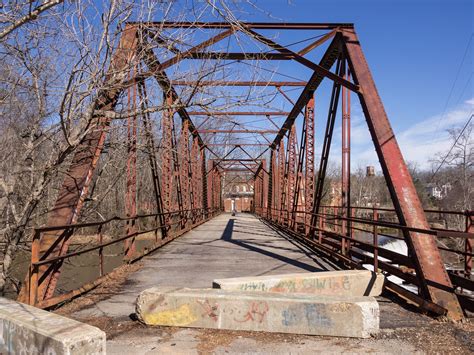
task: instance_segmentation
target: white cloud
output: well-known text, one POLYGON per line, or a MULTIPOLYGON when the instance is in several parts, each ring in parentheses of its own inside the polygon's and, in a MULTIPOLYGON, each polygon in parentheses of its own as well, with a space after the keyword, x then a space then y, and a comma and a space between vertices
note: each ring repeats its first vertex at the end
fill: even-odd
POLYGON ((406 161, 414 161, 420 168, 429 168, 431 164, 429 159, 433 159, 437 154, 448 150, 452 143, 451 143, 447 129, 462 126, 473 112, 474 98, 465 102, 461 105, 445 113, 431 117, 418 123, 403 131, 397 135, 400 147, 404 156, 406 161))
MULTIPOLYGON (((406 162, 413 162, 421 169, 430 169, 432 164, 431 160, 435 158, 438 153, 446 152, 450 147, 452 143, 446 130, 453 127, 461 127, 472 113, 474 108, 474 97, 446 112, 424 119, 413 119, 413 124, 407 128, 399 131, 395 130, 396 137, 404 158, 406 162)), ((352 108, 351 121, 351 160, 353 169, 370 165, 376 166, 376 170, 380 170, 380 166, 366 121, 362 111, 358 104, 354 104, 352 108)), ((333 163, 341 165, 341 136, 340 115, 338 115, 338 123, 334 132, 330 160, 333 163)), ((316 153, 317 163, 319 161, 323 137, 320 131, 316 141, 316 153)))
MULTIPOLYGON (((458 127, 465 123, 473 111, 474 103, 474 97, 444 114, 436 115, 417 122, 408 128, 400 132, 395 132, 399 146, 406 161, 415 162, 418 167, 428 169, 431 165, 430 160, 434 158, 436 154, 448 150, 451 144, 447 129, 454 127, 458 127)), ((355 120, 351 131, 353 139, 352 160, 357 163, 361 161, 367 162, 367 164, 378 166, 378 161, 366 124, 361 120, 355 120)))

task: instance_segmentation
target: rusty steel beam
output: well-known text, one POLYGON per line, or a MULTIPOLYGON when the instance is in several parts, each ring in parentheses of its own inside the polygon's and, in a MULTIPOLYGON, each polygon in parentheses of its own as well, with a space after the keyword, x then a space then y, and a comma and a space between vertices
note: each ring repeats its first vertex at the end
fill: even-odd
MULTIPOLYGON (((350 116, 351 111, 350 102, 350 91, 343 87, 342 88, 342 118, 341 141, 342 145, 341 168, 341 197, 342 207, 341 211, 342 217, 349 218, 351 217, 351 199, 350 178, 351 174, 350 157, 350 145, 351 141, 350 136, 351 125, 350 116)), ((342 218, 341 225, 341 233, 350 238, 352 236, 351 221, 342 218)), ((349 240, 343 239, 342 244, 343 254, 346 254, 350 249, 349 240)), ((345 64, 342 72, 346 72, 345 64)), ((345 77, 350 77, 347 73, 345 77)))
MULTIPOLYGON (((223 171, 228 172, 237 172, 241 173, 239 172, 249 173, 249 169, 235 168, 223 168, 222 167, 223 171)), ((251 171, 252 173, 254 172, 252 171, 251 171)))
MULTIPOLYGON (((274 140, 272 144, 272 148, 276 148, 285 135, 292 127, 296 118, 300 113, 303 108, 308 102, 312 96, 312 93, 317 89, 324 78, 324 76, 316 72, 314 72, 296 102, 288 116, 274 140)), ((319 65, 327 69, 331 69, 339 54, 339 48, 341 41, 341 36, 338 32, 334 38, 320 61, 319 65)))
POLYGON ((265 86, 284 87, 303 87, 308 83, 305 81, 217 81, 189 81, 175 80, 171 80, 171 85, 176 86, 233 86, 237 87, 244 86, 242 87, 250 86, 267 87, 265 86))
POLYGON ((267 211, 266 216, 267 218, 271 218, 272 216, 273 200, 273 187, 275 180, 274 180, 275 158, 275 153, 274 149, 271 149, 270 154, 269 168, 268 177, 267 203, 267 211))
MULTIPOLYGON (((90 125, 91 129, 84 137, 77 148, 59 191, 57 199, 54 206, 48 214, 47 225, 64 225, 76 222, 85 200, 92 177, 102 150, 106 135, 106 128, 109 123, 108 119, 101 117, 94 117, 90 125)), ((95 111, 104 111, 113 110, 122 91, 121 83, 128 79, 127 77, 136 54, 137 40, 137 26, 128 24, 125 28, 119 42, 118 48, 113 55, 105 80, 104 89, 100 91, 95 103, 95 111)), ((53 264, 52 270, 45 266, 39 267, 39 274, 42 281, 37 291, 39 301, 52 297, 55 289, 62 261, 53 264)), ((42 254, 52 249, 51 256, 58 256, 66 253, 69 245, 69 240, 67 236, 58 241, 61 234, 56 231, 46 233, 42 236, 39 247, 42 254)), ((19 302, 28 302, 29 292, 29 283, 27 278, 21 290, 18 298, 19 302)))
MULTIPOLYGON (((189 122, 185 121, 182 125, 180 133, 180 137, 178 141, 178 154, 180 161, 179 177, 180 181, 182 196, 182 206, 178 206, 184 211, 191 209, 192 204, 192 195, 191 188, 192 182, 190 182, 190 160, 189 137, 189 122)), ((184 217, 182 223, 182 228, 186 227, 187 220, 186 219, 186 213, 183 213, 184 217)))
POLYGON ((249 158, 227 158, 225 159, 220 159, 221 162, 240 161, 245 162, 256 162, 256 159, 249 158))
POLYGON ((215 155, 216 155, 209 147, 205 147, 204 143, 189 115, 171 83, 165 72, 158 70, 160 63, 153 50, 148 47, 150 46, 144 45, 141 49, 143 59, 148 68, 153 74, 153 75, 165 94, 166 93, 171 97, 173 102, 178 105, 177 114, 181 117, 182 123, 187 122, 188 128, 194 139, 196 139, 200 148, 201 178, 199 179, 202 186, 200 190, 202 194, 201 200, 202 202, 202 207, 205 211, 208 207, 207 185, 206 172, 206 156, 205 151, 206 149, 215 155))
POLYGON ((201 50, 210 46, 233 34, 234 30, 230 29, 216 35, 205 41, 195 46, 184 52, 181 52, 174 57, 156 66, 151 71, 152 74, 154 71, 161 72, 182 60, 185 59, 193 58, 197 51, 201 50))
POLYGON ((194 181, 191 185, 193 202, 194 208, 202 208, 202 174, 200 170, 201 169, 200 162, 200 153, 199 144, 196 138, 192 138, 191 157, 191 173, 194 181))
POLYGON ((359 87, 351 82, 338 75, 333 73, 324 67, 315 63, 304 57, 275 42, 268 38, 250 29, 246 30, 251 34, 253 38, 284 54, 291 55, 294 60, 303 65, 334 81, 341 85, 346 87, 355 92, 359 92, 359 87))
POLYGON ((243 166, 254 174, 255 174, 256 169, 255 171, 251 169, 251 167, 255 167, 259 168, 258 167, 257 165, 254 165, 250 167, 245 164, 241 161, 238 161, 239 164, 243 166))
POLYGON ((198 130, 198 133, 215 133, 213 134, 220 133, 246 133, 265 134, 279 133, 275 130, 248 130, 246 129, 236 130, 231 129, 229 130, 209 129, 204 129, 206 130, 198 130))
POLYGON ((240 61, 245 60, 290 60, 294 59, 293 55, 285 53, 269 53, 261 52, 263 53, 255 52, 244 53, 228 52, 193 52, 188 55, 182 59, 213 60, 236 60, 240 61))
POLYGON ((286 203, 287 201, 286 195, 287 185, 287 155, 285 149, 284 142, 283 139, 280 143, 280 148, 279 153, 280 163, 279 170, 280 178, 279 176, 280 189, 279 212, 279 223, 284 225, 284 212, 287 207, 286 203))
POLYGON ((311 219, 310 211, 312 211, 312 207, 314 203, 315 177, 314 161, 315 135, 315 110, 314 95, 308 102, 306 106, 305 117, 306 142, 305 143, 305 174, 304 172, 305 180, 304 184, 305 192, 305 231, 306 235, 309 235, 311 219))
POLYGON ((200 147, 204 147, 204 142, 198 133, 196 128, 184 106, 175 90, 165 72, 158 70, 160 63, 154 52, 150 49, 148 45, 144 44, 141 52, 142 58, 150 71, 154 74, 153 75, 164 93, 169 93, 173 103, 179 107, 176 112, 177 112, 183 122, 188 121, 189 130, 193 137, 197 138, 200 147))
MULTIPOLYGON (((152 130, 151 121, 149 113, 144 113, 142 116, 148 156, 152 175, 155 198, 157 218, 157 221, 161 227, 161 238, 164 239, 167 235, 167 230, 165 226, 165 220, 161 187, 160 179, 158 171, 159 171, 156 155, 156 146, 152 130)), ((138 86, 141 106, 142 112, 145 112, 145 109, 148 105, 148 100, 145 83, 141 82, 138 86)))
MULTIPOLYGON (((464 263, 465 278, 470 278, 472 270, 472 263, 473 243, 472 238, 466 238, 465 243, 465 254, 466 252, 464 263)), ((474 233, 474 211, 466 211, 466 227, 465 229, 466 233, 474 233)))
POLYGON ((270 144, 258 143, 211 143, 213 144, 206 143, 206 146, 212 146, 210 147, 219 146, 263 146, 268 147, 269 145, 270 144))
MULTIPOLYGON (((314 108, 314 100, 310 99, 307 105, 306 105, 305 116, 302 128, 301 141, 299 150, 298 155, 296 173, 296 179, 294 195, 294 202, 292 206, 291 217, 291 227, 296 230, 297 226, 296 222, 297 220, 298 208, 300 199, 304 199, 306 207, 306 202, 305 197, 307 196, 306 185, 304 188, 305 195, 300 194, 301 185, 306 183, 308 179, 306 177, 303 181, 303 167, 307 162, 306 155, 308 152, 308 136, 314 138, 314 128, 311 122, 311 118, 314 124, 314 118, 313 114, 314 108), (313 130, 313 132, 308 132, 308 130, 313 130)), ((304 222, 306 219, 306 215, 303 220, 304 222)), ((314 140, 313 143, 314 146, 314 140)))
MULTIPOLYGON (((319 167, 314 196, 314 201, 311 218, 311 226, 310 233, 312 235, 316 226, 316 222, 319 218, 318 215, 323 196, 323 191, 327 168, 329 160, 330 151, 336 117, 341 89, 341 85, 335 82, 333 84, 325 132, 319 167)), ((342 70, 341 58, 339 58, 337 65, 337 72, 341 74, 342 70)))
MULTIPOLYGON (((344 47, 354 81, 363 89, 358 94, 375 147, 400 223, 409 227, 428 229, 430 228, 425 215, 407 166, 404 160, 368 66, 357 36, 354 30, 344 30, 344 47)), ((415 262, 417 275, 424 296, 448 310, 448 317, 458 320, 463 318, 463 314, 448 274, 446 270, 434 237, 430 235, 412 232, 405 232, 405 238, 415 262), (429 285, 429 283, 436 283, 446 289, 438 288, 429 285)))
MULTIPOLYGON (((260 156, 256 158, 252 156, 249 152, 240 145, 237 147, 247 156, 253 161, 257 162, 258 163, 260 161, 265 161, 265 159, 260 159, 258 158, 262 155, 258 155, 260 156)), ((265 168, 263 168, 265 172, 266 172, 265 168)))
POLYGON ((206 175, 207 177, 206 166, 206 149, 200 149, 200 155, 201 169, 200 173, 201 177, 200 179, 202 184, 201 193, 202 191, 202 207, 204 210, 208 208, 208 203, 207 194, 208 188, 206 175))
MULTIPOLYGON (((231 150, 226 153, 222 158, 212 160, 215 161, 213 162, 217 161, 216 166, 217 168, 221 163, 222 159, 224 159, 228 157, 232 152, 238 148, 237 146, 234 146, 231 150)), ((204 175, 206 176, 207 174, 205 171, 204 175)))
POLYGON ((302 56, 308 53, 324 43, 328 40, 336 35, 336 30, 333 30, 315 41, 304 48, 297 53, 302 56))
POLYGON ((263 112, 241 111, 224 112, 220 111, 212 111, 208 112, 202 111, 190 111, 187 113, 191 116, 269 116, 286 116, 290 113, 288 112, 283 112, 279 111, 271 112, 263 112))
POLYGON ((256 29, 270 29, 299 30, 331 30, 339 28, 352 28, 354 23, 303 23, 267 22, 235 22, 231 23, 227 22, 192 22, 180 21, 176 22, 168 21, 163 21, 161 22, 127 22, 131 24, 138 24, 148 28, 157 28, 161 29, 178 28, 194 28, 217 29, 223 29, 234 28, 240 26, 256 29))
POLYGON ((287 189, 286 196, 287 200, 286 207, 287 221, 290 226, 291 223, 290 218, 293 210, 296 210, 296 206, 298 202, 295 199, 296 192, 297 174, 297 139, 296 128, 294 125, 291 130, 288 138, 287 151, 288 156, 287 163, 287 170, 286 174, 287 176, 287 189))
MULTIPOLYGON (((162 169, 162 180, 163 184, 162 188, 163 194, 163 203, 165 212, 169 212, 173 210, 172 200, 174 176, 173 173, 173 159, 174 141, 172 135, 172 126, 174 126, 173 111, 169 108, 163 111, 161 123, 162 131, 162 140, 161 144, 163 148, 161 153, 162 169)), ((172 102, 172 97, 168 94, 164 94, 164 102, 166 102, 168 107, 170 107, 172 102)), ((171 215, 167 214, 165 218, 165 223, 169 224, 171 215)))
POLYGON ((212 160, 208 160, 207 163, 208 167, 207 171, 207 175, 206 177, 208 190, 207 191, 207 196, 208 206, 211 208, 215 207, 214 206, 213 194, 214 186, 214 176, 215 172, 217 169, 217 167, 212 160))
MULTIPOLYGON (((138 127, 137 122, 137 115, 134 115, 127 118, 127 153, 126 176, 125 209, 125 213, 127 217, 135 217, 137 214, 137 132, 138 127)), ((133 112, 136 111, 137 93, 137 84, 127 89, 127 103, 129 111, 133 112)), ((135 252, 135 238, 124 240, 125 258, 132 258, 135 252)), ((125 228, 126 235, 133 235, 136 231, 135 220, 127 220, 125 228)))

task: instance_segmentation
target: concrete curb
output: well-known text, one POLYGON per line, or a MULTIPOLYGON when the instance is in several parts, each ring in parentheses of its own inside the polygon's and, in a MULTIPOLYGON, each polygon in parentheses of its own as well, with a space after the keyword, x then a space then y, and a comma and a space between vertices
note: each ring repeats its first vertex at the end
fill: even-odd
POLYGON ((285 294, 262 292, 248 292, 213 289, 183 289, 168 287, 155 287, 142 292, 137 299, 136 311, 139 318, 143 323, 150 325, 172 326, 273 332, 333 336, 366 338, 378 331, 379 327, 379 305, 373 297, 322 296, 315 298, 314 295, 293 293, 285 294))
POLYGON ((375 273, 368 270, 344 270, 340 271, 315 272, 262 276, 256 276, 221 279, 213 280, 213 288, 217 288, 229 290, 270 292, 291 293, 308 293, 318 295, 357 296, 379 296, 382 292, 384 281, 384 276, 379 273, 375 273))
POLYGON ((104 332, 97 328, 74 320, 5 298, 0 298, 0 353, 17 354, 106 354, 106 336, 104 332))

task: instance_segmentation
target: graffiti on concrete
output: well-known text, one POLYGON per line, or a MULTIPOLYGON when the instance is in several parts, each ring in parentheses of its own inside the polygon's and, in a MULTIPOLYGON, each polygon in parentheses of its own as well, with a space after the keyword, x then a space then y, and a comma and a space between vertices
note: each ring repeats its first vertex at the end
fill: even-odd
POLYGON ((306 322, 308 326, 313 327, 328 327, 332 325, 331 318, 327 314, 324 306, 317 304, 306 304, 303 306, 299 305, 295 306, 290 306, 289 308, 282 311, 282 325, 290 327, 295 326, 301 325, 301 322, 306 322))
POLYGON ((184 326, 189 325, 199 319, 194 313, 189 304, 184 304, 174 309, 159 312, 145 313, 143 317, 145 323, 153 325, 178 326, 184 326))
POLYGON ((244 322, 253 321, 258 323, 262 323, 269 309, 267 302, 263 301, 259 301, 257 302, 252 302, 250 303, 247 311, 244 315, 242 319, 238 319, 234 318, 235 321, 240 322, 244 322))
POLYGON ((313 278, 288 279, 279 281, 276 285, 268 285, 272 282, 258 281, 253 281, 242 284, 239 289, 243 291, 282 292, 298 292, 324 294, 336 292, 340 290, 350 291, 351 287, 351 283, 348 276, 343 276, 339 277, 313 278))
POLYGON ((216 302, 213 306, 207 299, 205 301, 199 300, 197 301, 203 309, 202 317, 207 317, 211 319, 216 322, 218 320, 218 316, 219 306, 216 302))

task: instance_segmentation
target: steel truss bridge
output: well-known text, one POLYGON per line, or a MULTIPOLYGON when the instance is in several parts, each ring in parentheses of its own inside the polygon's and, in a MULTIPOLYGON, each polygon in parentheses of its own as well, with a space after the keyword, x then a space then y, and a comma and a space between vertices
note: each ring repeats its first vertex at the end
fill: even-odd
POLYGON ((103 252, 105 247, 118 243, 124 243, 124 259, 130 263, 219 214, 223 209, 222 188, 238 180, 251 183, 254 189, 254 213, 279 229, 350 268, 362 268, 365 263, 418 287, 418 292, 412 292, 387 280, 386 290, 411 301, 427 312, 457 320, 463 318, 463 310, 473 310, 473 301, 457 292, 460 288, 474 290, 471 274, 473 226, 473 212, 424 211, 376 87, 353 25, 344 23, 215 23, 158 22, 126 24, 109 66, 103 87, 96 98, 93 127, 83 139, 70 164, 53 209, 49 212, 47 226, 35 230, 31 250, 31 261, 26 281, 20 294, 21 301, 44 308, 51 307, 93 288, 104 279, 103 252), (105 159, 104 147, 111 123, 121 101, 126 103, 128 115, 126 211, 125 215, 98 222, 78 222, 100 159, 105 159), (351 95, 358 98, 393 204, 393 209, 351 207, 350 191, 351 95), (286 61, 298 63, 312 74, 304 81, 238 81, 179 78, 170 78, 165 70, 190 61, 210 61, 215 60, 231 64, 249 61, 286 61), (212 110, 189 111, 177 88, 191 89, 226 87, 236 89, 271 87, 292 103, 291 111, 236 111, 212 110), (85 253, 97 254, 100 276, 76 290, 60 294, 55 289, 66 259, 85 253), (338 110, 342 116, 342 172, 340 205, 326 207, 323 202, 324 187, 338 110), (137 146, 146 153, 153 187, 154 213, 138 214, 137 201, 137 146), (315 160, 315 94, 325 78, 330 84, 330 100, 319 162, 315 160), (201 34, 214 33, 210 37, 186 49, 175 48, 161 33, 178 30, 197 29, 201 34), (319 34, 305 47, 297 51, 278 43, 270 33, 274 31, 305 31, 319 34), (456 214, 466 219, 466 231, 457 231, 431 228, 426 219, 430 213, 456 214), (211 50, 216 44, 237 34, 246 36, 265 50, 232 52, 211 50), (409 248, 407 256, 377 246, 382 228, 396 229, 409 248), (78 251, 71 251, 69 247, 77 232, 86 229, 97 237, 97 244, 78 251), (440 249, 465 258, 463 273, 447 272, 441 256, 440 249), (435 238, 447 236, 464 240, 465 250, 439 248, 435 238), (144 233, 155 233, 154 243, 140 253, 136 250, 136 239, 144 233), (161 102, 159 131, 153 128, 153 107, 152 99, 161 102), (112 240, 104 240, 103 236, 112 225, 119 226, 125 232, 112 240), (266 119, 265 127, 248 125, 248 118, 256 116, 266 119), (155 47, 166 47, 171 55, 163 61, 154 52, 155 47), (299 88, 299 96, 294 102, 281 88, 299 88), (318 63, 308 59, 308 54, 325 47, 318 63), (353 237, 357 231, 369 232, 371 241, 361 241, 353 237), (214 123, 221 117, 232 118, 233 125, 223 127, 214 123), (396 222, 379 221, 379 213, 391 214, 396 222), (160 93, 156 98, 148 94, 152 91, 160 93), (223 134, 225 140, 211 139, 223 134), (276 123, 278 117, 284 121, 276 123))

